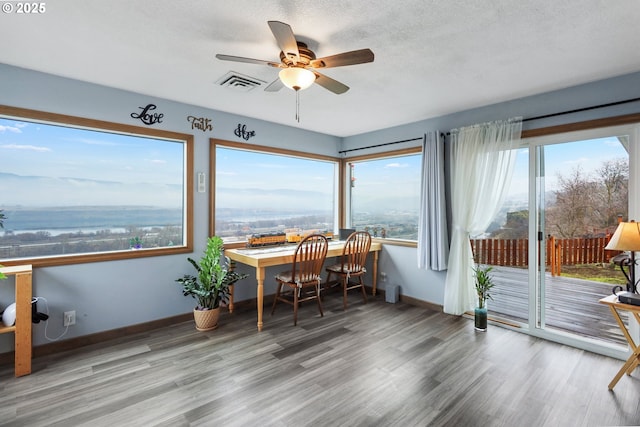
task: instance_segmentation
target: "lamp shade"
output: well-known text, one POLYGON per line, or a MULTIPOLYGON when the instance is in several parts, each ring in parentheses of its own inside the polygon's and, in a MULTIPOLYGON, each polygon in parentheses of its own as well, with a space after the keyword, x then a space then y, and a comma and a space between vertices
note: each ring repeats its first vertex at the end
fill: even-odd
POLYGON ((630 222, 621 222, 618 226, 614 234, 605 248, 607 250, 632 251, 640 251, 640 223, 632 221, 630 222))
POLYGON ((279 77, 283 84, 289 88, 297 91, 308 88, 315 81, 316 77, 313 72, 304 68, 296 67, 283 68, 279 73, 279 77))

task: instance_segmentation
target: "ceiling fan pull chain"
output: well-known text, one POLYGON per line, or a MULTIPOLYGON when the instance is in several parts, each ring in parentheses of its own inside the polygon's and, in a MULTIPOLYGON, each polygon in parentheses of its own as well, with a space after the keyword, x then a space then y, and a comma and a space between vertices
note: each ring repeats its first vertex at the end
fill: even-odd
POLYGON ((300 121, 299 106, 299 96, 300 91, 298 90, 295 91, 296 95, 296 120, 299 124, 300 121))

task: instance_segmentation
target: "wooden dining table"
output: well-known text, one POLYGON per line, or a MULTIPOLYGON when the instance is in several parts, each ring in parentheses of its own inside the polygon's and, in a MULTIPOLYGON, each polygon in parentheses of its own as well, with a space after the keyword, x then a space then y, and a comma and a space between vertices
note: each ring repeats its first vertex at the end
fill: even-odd
MULTIPOLYGON (((232 260, 239 263, 254 267, 256 270, 257 292, 257 325, 258 331, 263 331, 263 309, 264 289, 265 271, 267 267, 292 264, 295 252, 296 245, 285 245, 285 246, 250 248, 226 249, 224 253, 232 260)), ((376 292, 377 280, 378 257, 383 245, 379 242, 373 241, 369 250, 373 255, 372 288, 372 293, 375 297, 376 292)), ((326 257, 328 258, 341 256, 345 245, 345 241, 330 241, 326 257)), ((234 311, 233 292, 230 297, 229 306, 230 312, 234 311)))

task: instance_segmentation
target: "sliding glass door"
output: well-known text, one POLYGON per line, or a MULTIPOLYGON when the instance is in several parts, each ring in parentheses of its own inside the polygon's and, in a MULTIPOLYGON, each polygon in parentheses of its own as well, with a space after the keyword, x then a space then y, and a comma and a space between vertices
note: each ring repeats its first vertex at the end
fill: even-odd
POLYGON ((534 315, 530 324, 539 331, 588 340, 596 344, 624 345, 625 341, 607 307, 598 303, 599 299, 610 294, 613 286, 626 283, 624 276, 610 260, 616 254, 604 249, 620 220, 628 221, 629 191, 629 136, 627 132, 611 129, 560 135, 534 142, 532 149, 536 154, 534 163, 535 183, 536 269, 533 282, 534 315))
POLYGON ((639 209, 632 209, 638 203, 633 191, 634 162, 637 126, 598 129, 527 139, 518 153, 518 160, 510 191, 500 214, 483 236, 473 236, 472 241, 476 262, 493 266, 496 285, 489 306, 490 316, 499 321, 526 330, 535 335, 606 354, 619 355, 625 351, 626 344, 607 306, 598 303, 599 299, 608 295, 616 284, 624 284, 624 274, 610 260, 616 253, 604 249, 620 220, 638 219, 639 209))

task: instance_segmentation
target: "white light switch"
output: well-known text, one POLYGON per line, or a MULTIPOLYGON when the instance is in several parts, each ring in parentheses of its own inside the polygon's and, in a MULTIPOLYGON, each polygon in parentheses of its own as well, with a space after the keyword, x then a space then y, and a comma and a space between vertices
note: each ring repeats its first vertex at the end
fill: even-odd
POLYGON ((204 193, 206 190, 206 176, 204 172, 199 172, 198 174, 197 191, 200 193, 204 193))

